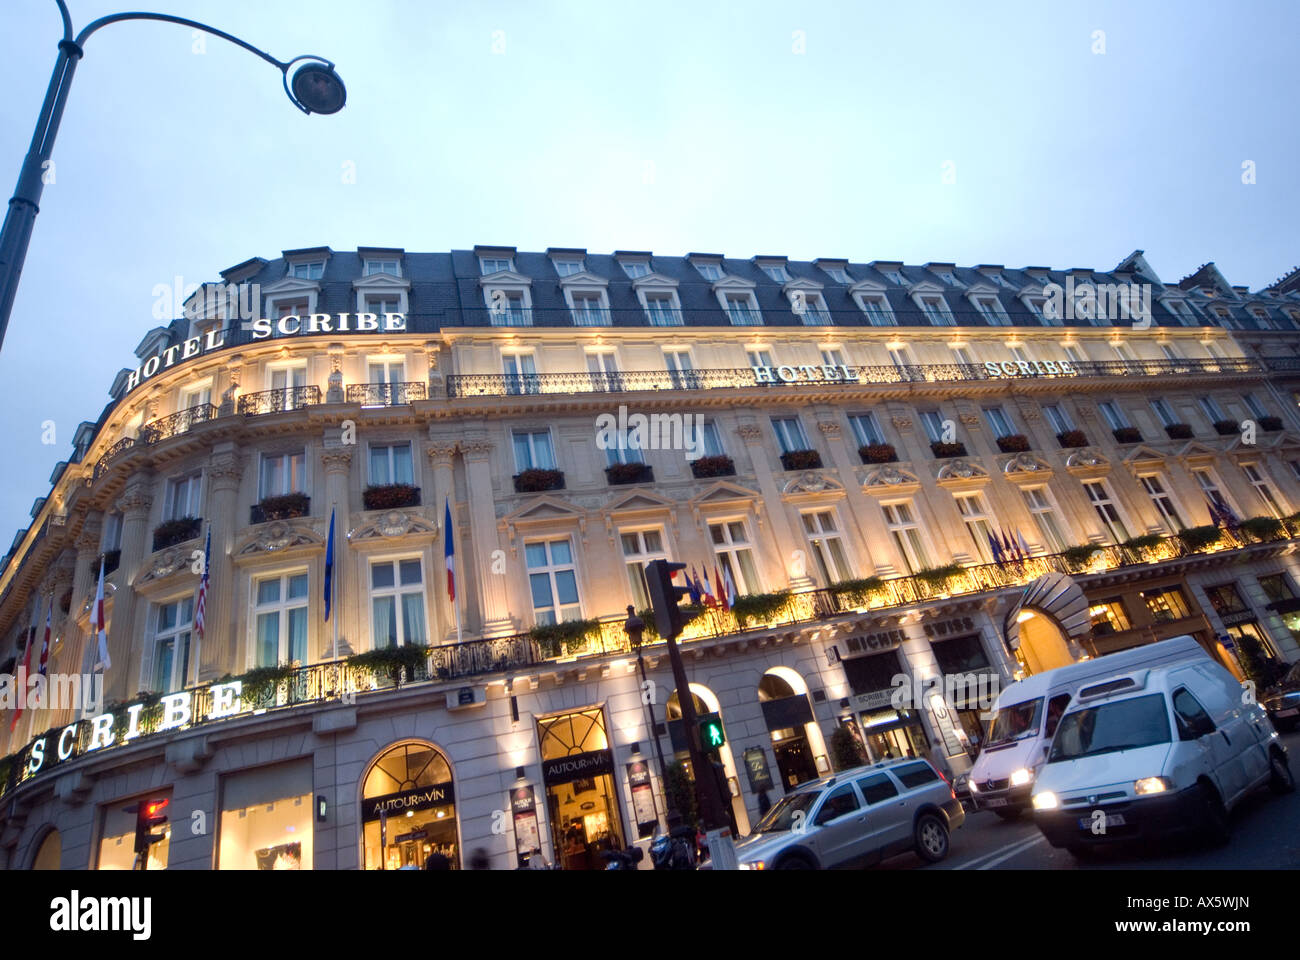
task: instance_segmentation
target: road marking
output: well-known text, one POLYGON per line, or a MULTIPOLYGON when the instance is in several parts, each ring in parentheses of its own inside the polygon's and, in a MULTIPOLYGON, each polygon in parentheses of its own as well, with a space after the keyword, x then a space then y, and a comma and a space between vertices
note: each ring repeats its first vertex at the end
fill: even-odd
POLYGON ((998 858, 989 862, 983 864, 976 869, 983 870, 987 870, 996 866, 1006 860, 1018 855, 1033 846, 1041 842, 1045 841, 1046 837, 1041 834, 1028 842, 998 858))
POLYGON ((996 862, 998 862, 1044 839, 1040 833, 1036 835, 1014 841, 991 852, 983 854, 967 862, 951 869, 960 870, 972 868, 983 869, 983 867, 975 867, 975 865, 1004 853, 1007 854, 996 862))

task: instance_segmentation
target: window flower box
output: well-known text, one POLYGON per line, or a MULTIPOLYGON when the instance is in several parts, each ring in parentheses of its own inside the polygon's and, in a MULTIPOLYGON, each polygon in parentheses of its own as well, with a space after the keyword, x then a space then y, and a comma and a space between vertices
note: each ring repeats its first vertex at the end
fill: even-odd
MULTIPOLYGON (((114 550, 106 551, 103 555, 103 570, 106 577, 116 570, 120 563, 121 552, 119 548, 114 550)), ((91 563, 91 570, 92 578, 97 584, 100 568, 100 561, 97 556, 91 563)))
POLYGON ((269 521, 284 520, 307 516, 310 511, 310 497, 304 493, 292 493, 264 498, 251 508, 250 523, 255 524, 269 521))
POLYGON ((201 519, 196 517, 186 517, 164 522, 156 527, 153 534, 153 551, 157 552, 198 537, 201 527, 201 519))
POLYGON ((1239 432, 1240 426, 1236 420, 1217 420, 1213 425, 1215 430, 1221 436, 1230 436, 1239 432))
POLYGON ((788 471, 818 469, 824 466, 819 452, 811 449, 786 452, 781 455, 783 469, 788 471))
POLYGON ((1057 438, 1058 442, 1062 448, 1074 448, 1083 447, 1088 445, 1088 440, 1086 434, 1081 430, 1077 429, 1073 429, 1057 434, 1057 438))
POLYGON ((366 510, 389 510, 421 505, 421 488, 407 484, 387 484, 389 485, 369 486, 363 492, 363 505, 366 510))
POLYGON ((1283 420, 1279 417, 1270 415, 1260 417, 1257 422, 1260 429, 1266 432, 1277 432, 1283 430, 1283 420))
POLYGON ((1169 438, 1179 440, 1192 439, 1194 435, 1191 427, 1184 423, 1175 423, 1164 426, 1165 432, 1169 438))
POLYGON ((896 449, 892 444, 881 443, 879 444, 869 444, 861 446, 858 451, 863 463, 871 463, 875 464, 897 462, 898 459, 896 449))
POLYGON ((1137 443, 1142 442, 1142 437, 1138 429, 1131 426, 1115 428, 1112 432, 1115 440, 1120 443, 1137 443))
POLYGON ((641 463, 616 463, 606 468, 606 476, 610 485, 620 485, 649 482, 653 482, 653 470, 649 465, 641 463))
POLYGON ((935 441, 930 444, 933 455, 938 459, 942 459, 967 456, 967 450, 963 442, 956 442, 948 443, 940 441, 935 441))
POLYGON ((735 469, 734 462, 731 457, 723 455, 701 457, 691 462, 691 469, 694 476, 698 479, 735 475, 735 469))
POLYGON ((1000 450, 1005 453, 1014 453, 1027 452, 1032 448, 1028 437, 1022 434, 1011 434, 1002 437, 998 437, 996 442, 1000 450))
POLYGON ((563 489, 565 485, 564 473, 559 470, 535 468, 528 468, 513 477, 516 493, 532 493, 563 489))

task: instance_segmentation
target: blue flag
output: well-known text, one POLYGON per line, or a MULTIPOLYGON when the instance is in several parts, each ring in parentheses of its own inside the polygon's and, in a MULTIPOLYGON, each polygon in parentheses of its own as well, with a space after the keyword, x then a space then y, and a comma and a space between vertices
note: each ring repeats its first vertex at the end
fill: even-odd
POLYGON ((1003 561, 1002 550, 996 538, 991 531, 986 531, 992 554, 995 563, 1001 564, 1003 561))
POLYGON ((327 623, 331 614, 333 569, 334 563, 334 524, 335 518, 334 511, 332 508, 325 561, 324 584, 324 598, 325 620, 327 623))

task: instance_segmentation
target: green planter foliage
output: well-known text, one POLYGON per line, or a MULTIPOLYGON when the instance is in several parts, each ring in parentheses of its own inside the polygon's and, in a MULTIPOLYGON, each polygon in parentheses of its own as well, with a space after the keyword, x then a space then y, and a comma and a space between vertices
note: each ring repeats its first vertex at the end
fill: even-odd
POLYGON ((1257 693, 1262 691, 1277 681, 1284 669, 1264 654, 1254 637, 1244 634, 1234 637, 1238 662, 1248 679, 1254 681, 1257 693))
POLYGON ((1022 434, 1013 434, 997 438, 997 444, 1000 450, 1007 453, 1024 452, 1031 450, 1031 445, 1028 437, 1022 434))
POLYGON ((828 588, 829 592, 844 604, 851 606, 865 606, 869 604, 872 596, 884 589, 884 580, 877 576, 843 581, 833 584, 828 588))
POLYGON ((786 452, 780 455, 783 468, 788 471, 822 468, 823 463, 819 451, 810 449, 786 452))
POLYGON ((201 519, 193 516, 162 522, 154 529, 153 538, 153 550, 156 552, 198 537, 201 526, 201 519))
POLYGON ((1239 431, 1239 425, 1237 421, 1233 420, 1222 420, 1214 422, 1213 426, 1217 433, 1222 436, 1227 436, 1235 434, 1239 431))
POLYGON ((1067 548, 1061 554, 1067 563, 1074 565, 1083 565, 1087 564, 1094 553, 1098 552, 1101 548, 1096 545, 1090 544, 1084 544, 1067 548))
POLYGON ((290 519, 307 515, 310 505, 310 497, 304 493, 290 493, 282 495, 267 497, 261 500, 258 505, 264 521, 270 521, 290 519))
POLYGON ((858 451, 863 463, 888 463, 898 461, 896 449, 892 444, 881 443, 861 446, 858 451))
POLYGON ((240 699, 243 705, 257 707, 267 705, 274 699, 276 691, 281 683, 286 682, 293 677, 295 669, 286 663, 275 666, 254 668, 239 678, 241 685, 240 699))
POLYGON ((771 619, 788 604, 792 592, 788 590, 771 593, 753 594, 738 597, 731 607, 732 612, 742 629, 750 622, 765 622, 771 619))
POLYGON ((522 471, 514 477, 515 492, 524 493, 542 492, 564 488, 564 475, 562 471, 550 469, 530 468, 522 471))
POLYGON ((1140 431, 1134 427, 1129 426, 1117 428, 1112 431, 1113 435, 1118 443, 1137 443, 1142 441, 1142 437, 1140 431))
POLYGON ((834 731, 831 737, 829 747, 833 767, 837 772, 859 766, 867 762, 859 743, 847 726, 841 724, 834 731))
POLYGON ((683 824, 698 829, 699 821, 693 782, 688 775, 684 764, 679 761, 667 764, 664 774, 664 788, 671 806, 676 808, 681 815, 683 824))
POLYGON ((933 455, 938 459, 967 456, 967 450, 963 442, 949 442, 933 441, 930 445, 933 455))
POLYGON ((735 475, 735 469, 734 462, 731 457, 724 455, 716 455, 714 456, 703 456, 691 462, 691 467, 694 477, 698 479, 735 475))
POLYGON ((1222 531, 1212 524, 1184 529, 1179 533, 1179 537, 1188 549, 1194 552, 1217 543, 1222 539, 1222 531))
POLYGON ((1283 525, 1281 521, 1272 517, 1264 516, 1259 516, 1240 521, 1240 530, 1258 542, 1269 541, 1277 538, 1283 533, 1283 525))
POLYGON ((1131 550, 1143 550, 1152 548, 1159 545, 1163 539, 1160 535, 1153 534, 1134 537, 1124 542, 1121 546, 1131 550))
POLYGON ((381 647, 349 657, 346 662, 351 668, 390 678, 396 682, 400 676, 400 671, 405 670, 407 681, 415 679, 417 674, 426 664, 429 648, 425 645, 408 644, 403 646, 381 647))
POLYGON ((366 510, 389 510, 420 505, 420 488, 409 484, 387 484, 389 485, 369 486, 363 492, 363 505, 366 510))
MULTIPOLYGON (((581 649, 588 639, 600 635, 600 622, 595 619, 581 620, 566 621, 556 624, 535 626, 528 631, 529 637, 537 643, 543 657, 554 657, 575 652, 581 649)), ((647 632, 652 624, 647 620, 647 632)))
POLYGON ((1087 436, 1082 430, 1076 429, 1071 429, 1058 434, 1057 435, 1058 442, 1062 448, 1075 448, 1087 446, 1088 442, 1087 436))
POLYGON ((942 588, 953 577, 961 573, 963 569, 961 565, 956 563, 921 570, 914 575, 916 579, 926 583, 929 587, 937 589, 942 588))
MULTIPOLYGON (((643 633, 643 642, 655 642, 661 639, 655 622, 653 609, 648 607, 637 611, 637 616, 644 622, 645 626, 643 633)), ((706 606, 700 605, 680 604, 679 608, 686 617, 687 623, 705 612, 706 606)))
POLYGON ((1166 433, 1169 438, 1179 440, 1190 439, 1194 436, 1192 428, 1188 425, 1184 423, 1173 423, 1164 427, 1166 433))

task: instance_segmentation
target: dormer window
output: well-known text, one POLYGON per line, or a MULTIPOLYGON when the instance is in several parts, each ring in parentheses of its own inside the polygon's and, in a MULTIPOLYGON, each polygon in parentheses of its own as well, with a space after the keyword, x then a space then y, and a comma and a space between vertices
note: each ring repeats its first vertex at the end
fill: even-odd
POLYGON ((1262 330, 1275 330, 1277 327, 1265 309, 1259 308, 1251 310, 1251 313, 1256 322, 1258 328, 1262 330))
POLYGON ((647 276, 652 272, 649 262, 638 260, 633 261, 624 261, 619 264, 627 276, 631 279, 636 279, 647 276))
POLYGON ((990 326, 1011 326, 1010 318, 997 296, 978 296, 971 299, 977 310, 990 326))
POLYGON ((824 299, 820 293, 814 291, 792 290, 789 294, 793 310, 801 319, 803 325, 814 326, 829 326, 833 322, 829 312, 826 308, 824 299))
POLYGON ((386 275, 396 277, 401 277, 399 261, 395 259, 365 259, 363 270, 363 276, 386 275))
POLYGON ((952 272, 948 271, 938 272, 937 274, 944 283, 950 286, 959 288, 963 288, 965 285, 958 280, 956 278, 952 272))
POLYGON ((324 260, 293 263, 289 265, 288 276, 298 279, 311 280, 318 280, 323 276, 324 260))
POLYGON ((506 257, 483 257, 479 257, 480 263, 481 274, 486 276, 501 272, 513 271, 512 258, 506 257))
POLYGON ((752 293, 746 292, 730 292, 725 295, 726 310, 733 325, 761 325, 761 318, 756 301, 752 293))
POLYGON ((711 282, 723 279, 723 272, 720 264, 715 262, 709 262, 698 262, 694 263, 695 268, 704 279, 711 282))
POLYGON ((1164 301, 1167 308, 1182 325, 1189 326, 1197 325, 1197 319, 1193 308, 1184 300, 1180 298, 1178 299, 1171 299, 1164 301))
POLYGON ((824 270, 835 282, 843 284, 851 284, 853 281, 844 268, 828 266, 823 268, 824 270))
POLYGON ((683 326, 683 320, 675 292, 645 292, 644 300, 647 317, 651 325, 658 326, 683 326))
POLYGON ((572 315, 575 326, 608 326, 610 322, 610 316, 604 297, 604 291, 572 291, 570 294, 572 315))
POLYGON ((856 297, 860 307, 866 315, 871 325, 879 327, 898 325, 884 293, 860 293, 856 297))
POLYGON ((1015 286, 1000 272, 986 275, 997 284, 1007 289, 1014 290, 1015 286))
POLYGON ((884 275, 890 282, 900 286, 907 287, 909 283, 900 271, 894 270, 884 272, 884 275))
POLYGON ((552 261, 557 274, 561 277, 566 277, 583 272, 585 267, 583 258, 557 258, 552 261))
POLYGON ((936 295, 922 295, 918 299, 921 309, 933 325, 940 326, 954 326, 955 322, 943 297, 936 295))
POLYGON ((779 264, 767 264, 760 265, 760 269, 772 280, 779 283, 784 283, 789 282, 790 278, 784 266, 779 264))

